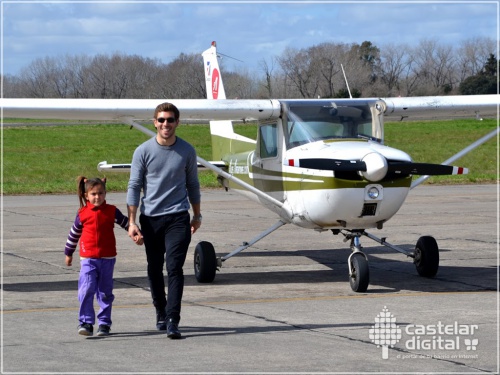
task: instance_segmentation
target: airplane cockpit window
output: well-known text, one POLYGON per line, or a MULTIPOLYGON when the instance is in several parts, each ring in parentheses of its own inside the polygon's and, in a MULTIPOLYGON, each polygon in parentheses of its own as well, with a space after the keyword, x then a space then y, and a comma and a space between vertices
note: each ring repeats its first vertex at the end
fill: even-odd
POLYGON ((290 103, 287 113, 285 130, 286 144, 288 149, 309 143, 321 140, 327 140, 339 138, 355 138, 368 139, 380 142, 373 134, 374 125, 372 117, 372 112, 367 104, 349 105, 336 105, 330 102, 328 106, 323 102, 319 104, 309 105, 294 105, 294 103, 290 103))
POLYGON ((277 138, 277 123, 272 123, 274 124, 269 124, 261 125, 259 129, 260 149, 260 157, 265 158, 276 157, 278 152, 277 138))

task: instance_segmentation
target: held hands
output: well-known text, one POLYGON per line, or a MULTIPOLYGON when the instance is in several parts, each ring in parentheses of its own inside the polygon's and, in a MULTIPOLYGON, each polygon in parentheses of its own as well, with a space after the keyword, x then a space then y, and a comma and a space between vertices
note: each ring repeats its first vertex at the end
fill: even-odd
POLYGON ((128 233, 129 237, 138 245, 143 245, 144 241, 143 242, 143 237, 141 232, 137 225, 133 224, 131 224, 130 226, 129 224, 128 233))
POLYGON ((132 238, 135 243, 139 246, 143 245, 144 242, 143 239, 142 235, 137 235, 133 238, 132 238))
MULTIPOLYGON (((129 237, 138 245, 143 245, 144 242, 142 234, 140 230, 136 224, 130 224, 129 226, 128 233, 129 237)), ((193 219, 192 221, 191 219, 191 233, 193 234, 200 228, 201 224, 201 220, 197 219, 193 219)))

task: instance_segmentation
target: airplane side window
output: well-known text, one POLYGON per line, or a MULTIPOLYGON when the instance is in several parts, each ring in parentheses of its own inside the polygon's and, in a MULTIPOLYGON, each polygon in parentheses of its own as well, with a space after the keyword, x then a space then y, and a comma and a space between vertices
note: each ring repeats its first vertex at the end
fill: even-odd
POLYGON ((277 141, 277 124, 268 124, 266 125, 262 125, 259 130, 260 134, 260 154, 261 158, 265 158, 276 157, 278 152, 277 141))

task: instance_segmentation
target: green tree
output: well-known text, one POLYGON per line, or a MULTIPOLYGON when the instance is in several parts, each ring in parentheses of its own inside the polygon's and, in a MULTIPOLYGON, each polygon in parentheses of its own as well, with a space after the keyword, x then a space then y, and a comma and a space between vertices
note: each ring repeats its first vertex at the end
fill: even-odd
POLYGON ((495 54, 490 54, 482 70, 477 74, 469 77, 464 80, 460 85, 459 90, 462 95, 471 95, 490 94, 494 94, 498 93, 497 74, 497 60, 494 55, 495 54))
POLYGON ((490 54, 490 55, 483 69, 482 73, 487 76, 496 76, 497 72, 498 62, 494 55, 495 54, 490 54))
MULTIPOLYGON (((346 89, 348 88, 342 88, 338 90, 334 97, 335 98, 350 98, 349 91, 346 89)), ((354 88, 351 92, 353 98, 361 98, 361 93, 358 89, 354 88)))

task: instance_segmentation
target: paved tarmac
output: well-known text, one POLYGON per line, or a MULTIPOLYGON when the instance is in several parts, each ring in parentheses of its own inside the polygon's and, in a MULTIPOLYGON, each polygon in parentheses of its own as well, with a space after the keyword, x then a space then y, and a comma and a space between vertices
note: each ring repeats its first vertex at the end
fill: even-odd
MULTIPOLYGON (((78 205, 77 196, 3 196, 1 373, 157 373, 478 373, 499 373, 498 264, 498 198, 496 185, 453 186, 424 186, 412 190, 406 203, 397 215, 381 230, 371 230, 372 234, 411 250, 421 235, 433 235, 439 244, 441 261, 438 275, 433 280, 419 277, 411 260, 366 238, 361 240, 370 262, 370 285, 367 293, 354 293, 349 286, 347 272, 348 243, 328 232, 320 233, 287 225, 225 263, 212 284, 198 284, 193 274, 193 251, 197 241, 211 241, 219 254, 226 254, 274 223, 276 219, 272 213, 235 193, 213 190, 203 191, 203 226, 193 238, 185 268, 186 280, 181 326, 183 340, 169 340, 165 334, 156 331, 146 276, 144 250, 133 243, 121 228, 115 229, 119 254, 116 266, 112 334, 108 337, 84 337, 77 334, 77 283, 79 263, 65 267, 63 248, 78 205), (386 336, 376 321, 387 323, 392 329, 386 336)), ((107 200, 125 212, 125 194, 110 193, 107 200)))

